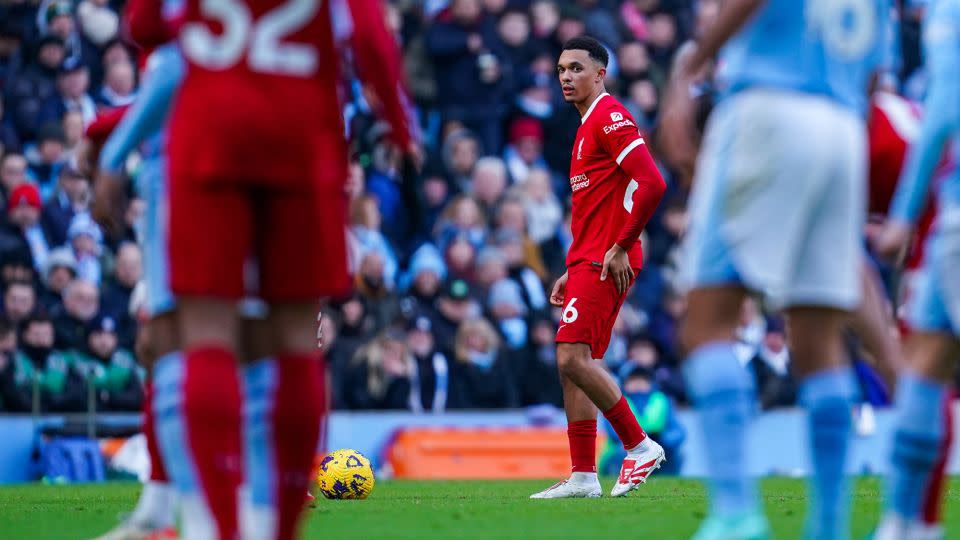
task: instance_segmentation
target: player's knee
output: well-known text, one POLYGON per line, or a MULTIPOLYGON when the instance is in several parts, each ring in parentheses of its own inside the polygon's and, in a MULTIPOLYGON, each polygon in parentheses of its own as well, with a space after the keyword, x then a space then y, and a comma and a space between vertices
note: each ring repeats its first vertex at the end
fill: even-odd
POLYGON ((557 361, 558 369, 561 375, 572 380, 576 380, 581 372, 588 367, 587 364, 592 361, 589 347, 582 344, 574 344, 560 343, 557 349, 557 361))

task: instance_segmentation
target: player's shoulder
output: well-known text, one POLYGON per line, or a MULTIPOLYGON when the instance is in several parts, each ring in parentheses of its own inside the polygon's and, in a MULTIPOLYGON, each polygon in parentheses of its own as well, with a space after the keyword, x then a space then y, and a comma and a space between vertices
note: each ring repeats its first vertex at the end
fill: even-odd
POLYGON ((594 112, 595 120, 595 124, 598 130, 605 134, 609 134, 617 131, 626 130, 631 130, 635 131, 638 129, 635 121, 628 109, 616 98, 611 95, 603 98, 594 112))

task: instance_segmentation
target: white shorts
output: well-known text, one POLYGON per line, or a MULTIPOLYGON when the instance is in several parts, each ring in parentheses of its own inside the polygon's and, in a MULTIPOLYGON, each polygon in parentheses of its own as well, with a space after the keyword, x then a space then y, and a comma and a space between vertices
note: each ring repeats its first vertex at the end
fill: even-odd
POLYGON ((862 261, 862 235, 865 219, 866 163, 866 130, 863 120, 851 111, 819 96, 758 88, 731 96, 716 108, 707 127, 690 204, 691 225, 684 240, 681 279, 686 289, 736 284, 764 294, 774 307, 819 306, 853 310, 860 301, 859 273, 862 261))

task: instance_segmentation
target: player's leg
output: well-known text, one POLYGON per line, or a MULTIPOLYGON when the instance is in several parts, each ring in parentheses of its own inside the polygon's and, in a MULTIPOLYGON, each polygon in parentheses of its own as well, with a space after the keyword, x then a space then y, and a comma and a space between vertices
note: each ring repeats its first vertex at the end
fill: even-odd
POLYGON ((157 415, 161 422, 160 438, 165 456, 181 493, 184 537, 201 539, 216 538, 233 540, 237 533, 237 492, 241 481, 240 388, 237 364, 238 322, 236 304, 244 292, 243 268, 252 245, 252 212, 246 193, 228 184, 212 185, 203 178, 191 178, 172 169, 170 216, 170 283, 179 303, 178 327, 183 353, 158 365, 157 415), (165 390, 164 399, 160 397, 161 381, 165 390))
POLYGON ((799 401, 808 410, 813 470, 811 477, 811 509, 808 516, 807 538, 845 538, 849 536, 847 520, 847 484, 844 470, 852 426, 851 410, 858 393, 858 387, 847 357, 842 334, 848 322, 849 314, 843 311, 826 308, 797 306, 787 310, 791 360, 799 381, 799 401))
POLYGON ((878 276, 869 261, 864 261, 862 276, 862 301, 850 318, 850 326, 860 339, 865 349, 875 361, 878 371, 893 392, 897 374, 903 366, 903 353, 900 342, 896 334, 897 330, 890 304, 883 290, 878 276))
POLYGON ((918 331, 908 338, 905 348, 908 367, 900 378, 896 397, 897 421, 894 436, 891 470, 887 480, 886 507, 883 519, 874 537, 878 540, 890 540, 894 538, 904 538, 921 527, 923 501, 931 482, 946 437, 944 403, 949 393, 955 359, 960 350, 954 337, 945 332, 918 331))
POLYGON ((682 367, 688 394, 697 411, 705 441, 709 441, 709 475, 707 480, 710 494, 710 515, 715 525, 708 521, 700 533, 705 535, 714 527, 746 521, 747 525, 764 533, 756 485, 747 468, 747 436, 749 424, 755 413, 757 405, 753 380, 737 359, 734 351, 739 314, 747 294, 744 289, 734 286, 700 287, 689 292, 687 313, 680 331, 680 341, 687 355, 682 367))
POLYGON ((940 455, 934 468, 933 474, 927 490, 924 494, 922 528, 924 533, 923 540, 942 540, 946 537, 942 522, 942 510, 947 474, 947 466, 951 447, 954 439, 953 418, 953 393, 950 392, 944 402, 944 423, 945 435, 942 441, 940 455))
POLYGON ((268 344, 244 370, 246 442, 248 489, 245 495, 243 519, 244 538, 248 540, 294 539, 302 511, 327 405, 325 367, 321 352, 317 349, 316 322, 320 297, 347 289, 349 284, 346 268, 346 249, 343 228, 345 221, 345 206, 340 188, 331 185, 327 193, 323 187, 306 189, 304 193, 280 193, 271 195, 261 218, 272 225, 258 240, 258 257, 262 297, 270 304, 266 324, 268 344))
POLYGON ((156 432, 156 420, 153 407, 154 386, 153 381, 153 370, 156 359, 167 351, 166 343, 176 344, 175 322, 172 317, 166 316, 158 323, 156 318, 142 322, 137 334, 136 349, 137 357, 148 373, 145 387, 143 413, 143 431, 146 441, 151 473, 149 479, 145 482, 137 503, 130 515, 120 525, 95 540, 131 540, 175 538, 176 533, 174 529, 176 517, 177 494, 173 484, 168 477, 167 470, 161 454, 156 432), (172 334, 167 329, 173 330, 172 334))
POLYGON ((571 474, 569 479, 557 483, 543 491, 530 495, 533 499, 560 498, 600 497, 602 492, 597 473, 596 449, 598 408, 593 402, 574 381, 561 373, 561 382, 564 406, 567 422, 567 431, 571 463, 571 474))

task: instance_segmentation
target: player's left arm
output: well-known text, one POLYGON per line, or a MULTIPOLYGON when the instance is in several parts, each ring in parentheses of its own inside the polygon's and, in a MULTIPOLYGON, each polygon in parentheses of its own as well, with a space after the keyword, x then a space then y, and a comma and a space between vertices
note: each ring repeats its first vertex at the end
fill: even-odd
POLYGON ((666 190, 666 185, 648 148, 633 119, 625 109, 619 108, 610 112, 611 122, 596 134, 600 141, 600 145, 617 164, 631 179, 623 200, 624 207, 629 213, 629 217, 620 232, 616 243, 625 251, 631 249, 658 206, 666 190))
POLYGON ((416 135, 409 102, 403 79, 402 64, 398 47, 385 25, 383 13, 379 0, 340 0, 332 4, 335 18, 338 14, 341 20, 348 19, 351 24, 344 32, 349 32, 350 44, 355 54, 354 58, 361 78, 372 86, 382 106, 381 112, 392 128, 390 136, 393 141, 402 150, 411 153, 416 153, 415 147, 416 135))

